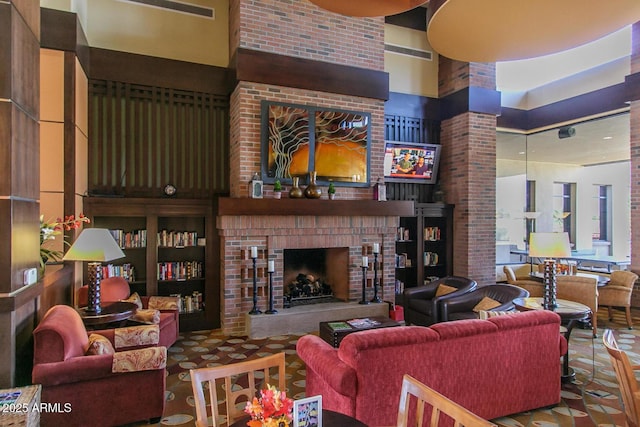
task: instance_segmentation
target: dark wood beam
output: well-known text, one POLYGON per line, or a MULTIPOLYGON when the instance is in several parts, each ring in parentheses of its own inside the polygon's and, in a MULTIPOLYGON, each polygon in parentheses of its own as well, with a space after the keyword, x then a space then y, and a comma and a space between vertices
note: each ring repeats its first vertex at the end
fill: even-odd
POLYGON ((246 81, 301 89, 314 90, 338 94, 385 100, 389 98, 389 75, 385 72, 319 61, 241 48, 234 55, 236 73, 235 78, 239 81, 246 81))

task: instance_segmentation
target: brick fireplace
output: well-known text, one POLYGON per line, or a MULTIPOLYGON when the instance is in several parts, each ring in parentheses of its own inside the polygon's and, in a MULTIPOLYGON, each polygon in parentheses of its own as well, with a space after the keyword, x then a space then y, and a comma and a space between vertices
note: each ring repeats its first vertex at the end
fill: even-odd
MULTIPOLYGON (((258 249, 257 271, 258 279, 257 306, 262 312, 268 308, 268 285, 267 260, 275 260, 275 273, 273 277, 274 306, 280 313, 271 316, 274 322, 278 322, 278 316, 288 310, 283 308, 284 279, 284 250, 320 248, 344 248, 347 252, 347 288, 344 298, 347 302, 358 302, 362 296, 362 255, 368 255, 371 267, 373 263, 372 245, 379 242, 381 251, 379 258, 380 268, 378 276, 382 285, 378 294, 385 300, 394 300, 395 238, 400 216, 413 215, 413 203, 404 201, 377 202, 370 200, 315 200, 226 198, 219 201, 217 226, 220 239, 220 259, 222 284, 221 321, 223 333, 234 335, 247 334, 247 313, 253 308, 253 265, 249 248, 255 245, 258 249)), ((367 276, 366 299, 373 297, 373 273, 371 268, 367 276)))

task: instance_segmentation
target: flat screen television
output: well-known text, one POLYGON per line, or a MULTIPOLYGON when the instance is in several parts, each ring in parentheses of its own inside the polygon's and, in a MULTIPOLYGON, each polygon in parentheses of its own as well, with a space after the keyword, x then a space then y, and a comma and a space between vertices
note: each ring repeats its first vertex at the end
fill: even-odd
POLYGON ((437 144, 415 143, 409 143, 390 141, 385 141, 384 168, 384 176, 386 181, 395 182, 405 182, 431 184, 436 184, 439 163, 441 146, 437 144))

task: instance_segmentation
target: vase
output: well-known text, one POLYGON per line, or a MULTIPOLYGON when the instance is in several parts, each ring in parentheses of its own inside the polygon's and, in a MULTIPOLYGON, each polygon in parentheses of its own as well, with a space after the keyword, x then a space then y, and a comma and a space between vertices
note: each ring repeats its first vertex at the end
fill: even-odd
POLYGON ((309 173, 309 182, 308 186, 304 189, 304 197, 312 199, 317 199, 321 197, 322 193, 321 189, 317 186, 316 181, 316 173, 317 172, 313 171, 309 173))
POLYGON ((289 192, 289 197, 292 198, 303 198, 304 196, 302 189, 299 186, 299 177, 293 177, 293 181, 292 186, 289 192))

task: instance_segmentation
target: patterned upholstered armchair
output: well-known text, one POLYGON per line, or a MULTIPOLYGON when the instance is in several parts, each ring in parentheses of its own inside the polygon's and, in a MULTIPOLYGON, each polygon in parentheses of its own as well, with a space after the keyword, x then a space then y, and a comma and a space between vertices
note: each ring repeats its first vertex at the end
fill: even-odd
MULTIPOLYGON (((159 315, 157 320, 160 330, 160 340, 159 345, 169 347, 175 343, 178 337, 179 331, 179 320, 178 297, 166 297, 142 296, 136 298, 137 294, 132 295, 129 284, 126 279, 119 277, 112 277, 101 280, 101 302, 111 302, 123 300, 135 302, 140 310, 157 310, 159 315)), ((88 287, 85 285, 78 290, 77 299, 78 306, 85 306, 87 302, 88 287)))
POLYGON ((159 420, 163 413, 165 401, 166 347, 147 345, 158 340, 158 325, 136 327, 131 331, 96 331, 89 334, 86 330, 79 314, 73 307, 58 305, 51 308, 34 331, 34 364, 32 372, 32 383, 42 385, 41 402, 58 406, 61 410, 41 413, 41 426, 116 426, 143 420, 159 420))
POLYGON ((632 329, 632 320, 630 310, 631 300, 634 284, 638 279, 638 275, 630 271, 615 271, 611 273, 610 280, 607 284, 599 289, 598 305, 606 306, 608 310, 609 320, 612 320, 612 307, 622 307, 625 311, 628 327, 632 329))
POLYGON ((477 287, 477 283, 473 280, 468 278, 456 276, 447 276, 426 285, 405 289, 403 296, 403 301, 405 313, 405 321, 409 324, 423 326, 428 326, 441 321, 441 308, 442 302, 446 299, 472 291, 477 287))

